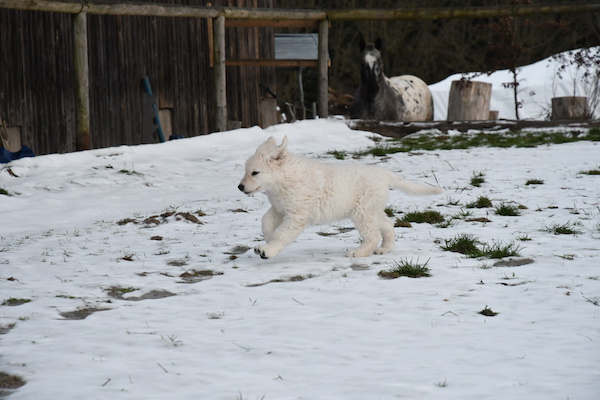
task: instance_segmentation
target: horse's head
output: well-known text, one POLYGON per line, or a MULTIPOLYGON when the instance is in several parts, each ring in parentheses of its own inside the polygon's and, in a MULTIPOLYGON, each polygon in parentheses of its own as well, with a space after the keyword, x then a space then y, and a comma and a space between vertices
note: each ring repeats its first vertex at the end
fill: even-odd
POLYGON ((369 92, 377 92, 380 79, 383 79, 383 64, 380 50, 382 46, 381 39, 378 38, 374 44, 367 44, 361 39, 360 45, 361 55, 361 59, 360 63, 361 69, 361 81, 366 87, 369 92))

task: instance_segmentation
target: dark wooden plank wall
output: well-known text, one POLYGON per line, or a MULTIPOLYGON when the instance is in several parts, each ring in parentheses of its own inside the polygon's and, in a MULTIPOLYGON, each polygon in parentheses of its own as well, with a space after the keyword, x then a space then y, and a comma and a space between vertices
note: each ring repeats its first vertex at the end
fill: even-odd
MULTIPOLYGON (((148 76, 160 109, 172 109, 172 133, 188 137, 214 132, 213 72, 209 64, 209 22, 203 19, 88 15, 91 126, 92 146, 96 148, 158 141, 155 137, 143 136, 144 117, 148 116, 149 101, 144 99, 142 77, 148 76)), ((21 126, 22 143, 32 147, 37 154, 57 153, 75 151, 75 105, 72 60, 72 16, 67 14, 0 10, 0 113, 9 126, 21 126)), ((227 67, 228 88, 227 93, 229 119, 240 121, 246 127, 260 124, 259 104, 264 92, 258 84, 275 87, 275 69, 266 67, 227 67)), ((227 58, 273 58, 273 29, 257 29, 227 28, 227 58)), ((216 6, 273 8, 273 0, 211 0, 216 6)), ((206 5, 209 1, 197 0, 149 0, 145 2, 206 5)))
MULTIPOLYGON (((254 118, 260 114, 260 99, 266 94, 264 87, 270 87, 272 91, 276 93, 274 74, 274 68, 256 67, 242 67, 226 66, 227 81, 228 120, 241 121, 245 127, 245 121, 253 120, 253 125, 259 125, 260 121, 254 118), (255 99, 254 104, 247 104, 247 98, 255 99)), ((273 29, 242 28, 226 28, 226 59, 275 59, 273 29)), ((245 2, 251 7, 261 7, 261 1, 253 0, 247 2, 230 0, 225 5, 232 7, 242 7, 245 2)), ((273 2, 271 1, 268 7, 272 8, 273 2)))
POLYGON ((7 10, 0 10, 0 114, 9 126, 21 127, 21 142, 40 152, 61 152, 74 150, 75 139, 74 135, 75 127, 72 56, 71 15, 63 14, 48 14, 7 10))

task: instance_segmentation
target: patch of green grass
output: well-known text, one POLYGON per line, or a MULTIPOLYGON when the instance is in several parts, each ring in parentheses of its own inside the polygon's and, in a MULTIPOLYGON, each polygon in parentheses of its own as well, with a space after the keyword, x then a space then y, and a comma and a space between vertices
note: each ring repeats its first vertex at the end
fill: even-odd
POLYGON ((403 138, 382 143, 376 141, 376 147, 356 153, 357 156, 371 155, 380 157, 401 152, 409 152, 417 150, 439 150, 466 149, 474 147, 498 147, 502 148, 515 147, 535 147, 550 144, 557 144, 581 141, 600 141, 600 128, 592 128, 585 134, 579 130, 574 130, 566 132, 554 132, 550 131, 540 132, 517 131, 499 132, 487 132, 465 133, 457 135, 433 134, 422 134, 410 135, 403 138))
POLYGON ((581 233, 581 231, 577 229, 576 229, 574 224, 572 224, 566 223, 561 225, 559 224, 552 224, 554 225, 548 227, 544 227, 544 231, 552 233, 556 235, 576 235, 581 233))
POLYGON ((479 187, 484 183, 485 183, 485 174, 482 172, 474 172, 471 178, 470 183, 472 186, 479 187))
POLYGON ((517 237, 517 240, 522 241, 530 241, 533 239, 527 235, 524 235, 522 236, 517 237))
POLYGON ((130 287, 123 287, 113 286, 106 290, 111 294, 119 296, 139 290, 138 288, 130 287))
POLYGON ((3 301, 2 306, 18 306, 33 301, 30 299, 10 298, 8 299, 3 301))
POLYGON ((525 185, 540 185, 544 184, 544 181, 540 179, 530 179, 526 181, 525 185))
POLYGON ((471 258, 478 258, 483 257, 493 259, 497 259, 507 257, 512 257, 519 256, 520 247, 514 243, 504 244, 500 242, 495 242, 492 244, 483 243, 473 235, 469 234, 460 234, 455 237, 450 239, 445 239, 443 244, 440 245, 440 248, 445 251, 457 252, 471 258))
POLYGON ((494 212, 496 215, 505 216, 520 216, 521 214, 519 207, 512 204, 505 203, 501 203, 501 204, 496 206, 494 212))
POLYGON ((118 171, 120 172, 119 173, 132 176, 133 175, 135 175, 142 176, 143 174, 134 170, 122 169, 118 171))
POLYGON ((579 174, 588 175, 600 175, 600 166, 596 168, 591 170, 584 171, 580 171, 579 174))
POLYGON ((392 218, 397 211, 390 207, 388 207, 384 209, 384 211, 388 217, 392 218))
POLYGON ((466 220, 472 217, 472 212, 468 210, 462 209, 459 212, 451 217, 453 219, 462 220, 466 220))
POLYGON ((500 242, 495 242, 492 244, 483 244, 481 251, 484 257, 492 259, 499 259, 507 257, 515 257, 519 256, 520 246, 510 243, 505 245, 500 242))
POLYGON ((327 154, 332 156, 336 159, 340 160, 344 160, 346 158, 347 154, 346 152, 342 151, 332 150, 334 151, 328 151, 327 154))
POLYGON ((11 196, 11 195, 8 191, 3 188, 0 188, 0 195, 11 196))
POLYGON ((486 305, 486 307, 478 313, 485 316, 490 316, 490 317, 498 315, 500 313, 495 312, 486 305))
POLYGON ((380 277, 388 279, 395 279, 404 276, 412 278, 428 277, 431 276, 430 270, 427 266, 429 260, 423 264, 420 264, 411 260, 405 259, 398 261, 394 261, 394 265, 390 269, 386 270, 379 271, 378 274, 380 277))
POLYGON ((490 199, 486 197, 482 196, 481 196, 475 201, 467 204, 466 207, 469 208, 488 208, 492 207, 492 203, 490 199))
POLYGON ((406 213, 401 220, 403 222, 407 222, 436 224, 443 223, 445 219, 443 215, 437 211, 433 210, 427 210, 420 212, 421 211, 410 212, 406 213))
POLYGON ((458 234, 455 238, 449 239, 445 239, 444 244, 440 245, 440 248, 445 251, 456 252, 474 258, 480 257, 482 253, 479 247, 480 242, 474 235, 468 234, 458 234))

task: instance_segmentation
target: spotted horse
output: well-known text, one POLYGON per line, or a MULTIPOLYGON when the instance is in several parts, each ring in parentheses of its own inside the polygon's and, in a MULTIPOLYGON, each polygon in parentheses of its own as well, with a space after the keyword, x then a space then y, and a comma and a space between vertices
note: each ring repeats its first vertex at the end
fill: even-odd
POLYGON ((382 46, 381 40, 377 39, 375 44, 367 44, 361 39, 360 45, 361 55, 361 80, 360 85, 355 94, 351 109, 351 118, 356 119, 409 122, 414 121, 431 121, 433 117, 433 102, 431 93, 426 83, 418 77, 411 75, 405 75, 388 78, 383 72, 383 63, 380 51, 382 46))

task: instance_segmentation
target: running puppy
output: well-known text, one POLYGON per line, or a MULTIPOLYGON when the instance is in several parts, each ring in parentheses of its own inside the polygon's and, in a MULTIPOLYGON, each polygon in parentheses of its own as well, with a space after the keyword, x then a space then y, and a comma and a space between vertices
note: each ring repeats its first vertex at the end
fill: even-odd
POLYGON ((262 190, 267 196, 272 206, 262 218, 262 231, 266 244, 255 247, 254 252, 265 259, 273 257, 294 241, 307 226, 325 224, 348 218, 352 220, 362 239, 362 243, 357 249, 347 252, 347 257, 364 257, 373 254, 383 254, 393 250, 395 239, 393 224, 384 211, 388 198, 388 189, 397 189, 409 194, 418 195, 430 195, 442 193, 442 188, 416 183, 403 179, 386 169, 374 166, 362 165, 344 165, 321 163, 291 154, 287 150, 288 140, 286 136, 278 147, 273 136, 258 147, 254 155, 247 160, 245 167, 245 174, 237 188, 249 196, 262 190), (377 247, 381 240, 381 246, 377 247))

